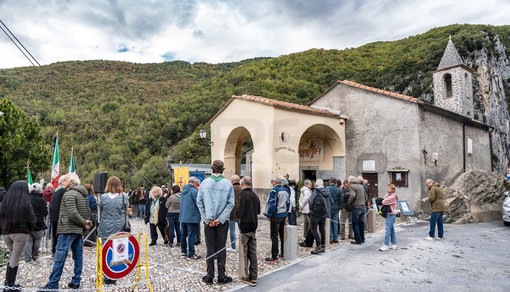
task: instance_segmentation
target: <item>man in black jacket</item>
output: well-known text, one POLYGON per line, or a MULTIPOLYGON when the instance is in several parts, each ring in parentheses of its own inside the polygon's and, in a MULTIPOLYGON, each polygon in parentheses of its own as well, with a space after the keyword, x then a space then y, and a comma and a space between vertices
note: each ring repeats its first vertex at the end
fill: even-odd
POLYGON ((43 219, 48 215, 48 209, 45 202, 42 198, 42 188, 40 184, 34 183, 31 187, 30 198, 31 202, 36 218, 36 223, 34 228, 30 234, 24 250, 24 258, 26 263, 37 260, 39 254, 39 250, 44 231, 47 227, 43 219))
POLYGON ((241 245, 243 250, 245 267, 245 276, 241 277, 241 281, 248 284, 253 287, 256 286, 258 273, 257 257, 256 231, 258 226, 258 220, 257 215, 260 214, 260 200, 255 192, 251 189, 252 185, 252 180, 250 176, 246 176, 241 179, 240 184, 241 187, 239 207, 237 211, 237 216, 239 219, 239 226, 241 237, 241 245))
POLYGON ((66 188, 62 184, 64 177, 65 176, 61 176, 59 180, 59 185, 52 196, 52 200, 50 204, 49 214, 51 223, 52 245, 52 255, 54 255, 56 250, 57 240, 57 229, 60 210, 63 195, 66 191, 66 188))

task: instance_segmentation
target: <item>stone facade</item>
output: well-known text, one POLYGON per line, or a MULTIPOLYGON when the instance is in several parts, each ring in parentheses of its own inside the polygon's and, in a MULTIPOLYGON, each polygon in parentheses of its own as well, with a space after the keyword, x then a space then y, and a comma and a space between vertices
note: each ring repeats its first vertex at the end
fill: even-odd
POLYGON ((346 175, 361 175, 375 177, 376 195, 383 196, 386 192, 386 184, 395 182, 397 176, 406 182, 397 188, 399 199, 408 201, 416 211, 421 208, 421 198, 426 195, 425 179, 430 178, 447 185, 451 184, 457 176, 467 170, 491 171, 490 144, 488 130, 486 126, 467 117, 420 101, 414 98, 389 92, 348 81, 339 81, 325 93, 311 103, 312 107, 327 108, 349 114, 346 123, 346 175), (470 145, 468 154, 468 140, 470 145))
POLYGON ((470 69, 465 66, 453 43, 450 39, 437 71, 433 72, 434 104, 437 106, 462 115, 472 118, 474 118, 472 74, 470 69))

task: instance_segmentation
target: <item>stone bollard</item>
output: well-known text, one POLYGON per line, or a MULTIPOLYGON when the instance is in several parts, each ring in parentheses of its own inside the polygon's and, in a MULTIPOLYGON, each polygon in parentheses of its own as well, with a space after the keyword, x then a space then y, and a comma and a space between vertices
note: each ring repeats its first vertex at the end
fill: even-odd
POLYGON ((297 230, 297 226, 291 225, 286 225, 284 228, 284 250, 283 255, 285 260, 293 260, 297 258, 297 247, 298 241, 297 230))
POLYGON ((244 260, 245 260, 244 254, 244 250, 242 246, 241 238, 241 234, 239 233, 238 232, 239 235, 237 241, 237 249, 239 253, 239 261, 238 268, 239 266, 238 272, 239 278, 246 276, 245 274, 245 270, 246 264, 244 260))
POLYGON ((330 218, 326 218, 325 221, 325 246, 326 248, 329 247, 330 243, 331 224, 331 220, 330 218))
POLYGON ((368 209, 369 212, 367 214, 367 229, 368 233, 372 233, 375 232, 376 220, 376 213, 375 209, 368 209))

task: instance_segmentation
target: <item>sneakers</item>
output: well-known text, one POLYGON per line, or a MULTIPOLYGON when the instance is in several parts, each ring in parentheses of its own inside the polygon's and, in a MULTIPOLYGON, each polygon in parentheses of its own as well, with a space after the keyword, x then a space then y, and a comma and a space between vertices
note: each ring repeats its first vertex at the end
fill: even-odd
POLYGON ((188 259, 192 259, 196 260, 201 258, 201 256, 194 254, 196 255, 189 256, 188 259))
POLYGON ((278 258, 267 257, 266 259, 265 257, 265 261, 272 262, 277 262, 278 260, 278 258))
POLYGON ((427 236, 427 237, 423 239, 430 241, 434 240, 434 238, 429 236, 427 236))
POLYGON ((236 252, 236 249, 229 247, 228 247, 225 249, 229 252, 236 252))
POLYGON ((243 277, 240 278, 240 281, 246 284, 247 284, 252 287, 255 287, 257 283, 257 280, 255 279, 251 279, 248 277, 243 276, 243 277))
POLYGON ((361 242, 353 241, 351 241, 351 244, 355 244, 359 245, 363 244, 361 242))
POLYGON ((152 242, 148 245, 151 246, 157 245, 156 244, 156 242, 152 242))
POLYGON ((218 279, 217 282, 219 284, 224 284, 231 283, 233 281, 232 277, 228 276, 226 276, 222 279, 218 279))
POLYGON ((435 240, 442 240, 445 238, 439 237, 434 237, 435 240))
POLYGON ((397 250, 397 245, 390 245, 390 248, 393 250, 397 250))
POLYGON ((202 279, 202 281, 208 285, 212 285, 213 283, 213 279, 209 279, 207 276, 203 276, 202 279))
POLYGON ((381 251, 388 251, 389 249, 387 245, 383 245, 378 249, 381 251))
POLYGON ((187 256, 187 252, 181 252, 181 256, 187 256))

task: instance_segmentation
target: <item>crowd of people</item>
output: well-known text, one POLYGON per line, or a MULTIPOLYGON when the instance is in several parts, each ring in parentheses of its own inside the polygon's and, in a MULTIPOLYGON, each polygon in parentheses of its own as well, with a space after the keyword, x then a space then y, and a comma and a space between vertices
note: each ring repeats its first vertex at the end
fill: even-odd
MULTIPOLYGON (((47 283, 40 291, 57 290, 69 250, 73 253, 74 274, 67 286, 72 289, 80 288, 83 265, 83 246, 96 244, 96 236, 104 242, 111 236, 120 232, 129 232, 129 219, 141 219, 149 226, 151 242, 150 246, 156 245, 160 234, 164 244, 170 247, 179 246, 182 256, 194 260, 203 258, 195 252, 195 245, 201 243, 201 224, 204 232, 206 248, 205 258, 207 270, 201 281, 209 285, 213 284, 215 277, 218 284, 230 283, 234 280, 226 274, 226 251, 236 251, 238 246, 243 250, 245 269, 239 280, 251 286, 256 286, 258 275, 257 242, 258 215, 262 212, 259 196, 252 190, 252 177, 235 175, 228 179, 223 176, 224 166, 222 160, 215 160, 211 166, 212 174, 203 181, 195 177, 190 177, 187 184, 181 188, 176 184, 170 188, 154 186, 148 192, 142 187, 135 191, 124 192, 120 178, 113 176, 108 179, 104 191, 98 199, 89 183, 82 186, 78 175, 71 173, 61 176, 57 190, 49 183, 43 192, 39 184, 28 185, 25 181, 17 181, 10 186, 7 192, 0 193, 0 225, 2 237, 10 252, 9 262, 7 267, 4 291, 20 290, 16 277, 21 255, 27 263, 37 260, 43 234, 47 228, 51 229, 53 262, 52 270, 47 283), (50 224, 46 225, 45 219, 49 214, 50 224), (230 232, 230 244, 226 244, 230 232), (240 232, 236 236, 236 226, 240 232)), ((332 243, 350 239, 352 244, 360 245, 365 243, 366 214, 369 203, 368 183, 361 177, 350 176, 345 181, 332 177, 326 183, 321 178, 313 181, 305 179, 300 190, 296 181, 285 176, 272 178, 263 215, 269 220, 271 248, 270 254, 264 261, 275 262, 285 255, 284 246, 284 228, 285 224, 296 225, 298 215, 303 216, 303 238, 299 245, 305 247, 313 247, 311 254, 325 253, 326 239, 332 243), (325 225, 326 217, 331 220, 329 238, 326 238, 325 225)), ((422 200, 431 203, 432 213, 428 239, 443 238, 444 231, 442 218, 445 207, 443 190, 433 180, 429 179, 425 182, 430 193, 422 200), (434 237, 437 225, 438 237, 434 237)), ((394 185, 387 184, 387 193, 381 200, 381 205, 390 206, 386 212, 385 238, 380 250, 398 249, 394 226, 398 199, 394 185)), ((114 280, 104 278, 104 284, 115 284, 114 280)))

